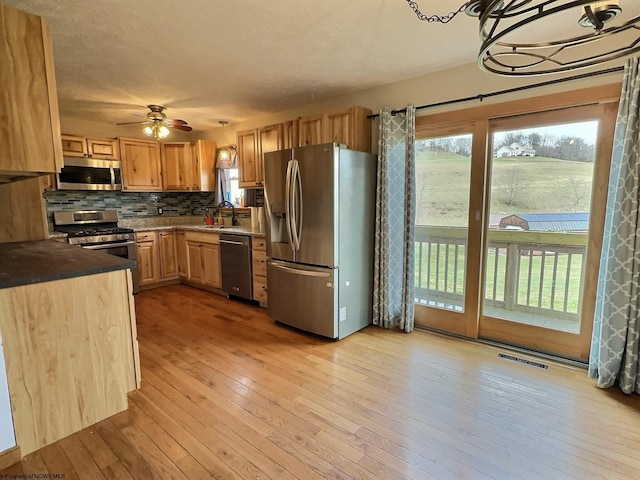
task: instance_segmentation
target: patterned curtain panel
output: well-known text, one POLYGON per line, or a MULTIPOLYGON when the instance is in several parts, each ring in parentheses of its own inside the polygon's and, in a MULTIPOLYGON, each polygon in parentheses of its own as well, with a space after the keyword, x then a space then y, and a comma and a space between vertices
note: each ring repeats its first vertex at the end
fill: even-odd
POLYGON ((589 376, 597 379, 597 385, 602 388, 611 387, 618 379, 620 387, 625 393, 640 392, 640 365, 639 361, 640 329, 639 307, 640 297, 640 223, 639 219, 640 127, 640 72, 638 59, 630 59, 626 64, 615 135, 608 195, 604 238, 600 269, 589 370, 589 376))
POLYGON ((391 114, 388 108, 380 112, 379 154, 377 176, 376 221, 375 243, 373 324, 386 328, 397 327, 406 332, 412 332, 414 324, 414 251, 416 199, 415 190, 415 154, 414 150, 415 128, 415 107, 408 105, 405 113, 391 114))

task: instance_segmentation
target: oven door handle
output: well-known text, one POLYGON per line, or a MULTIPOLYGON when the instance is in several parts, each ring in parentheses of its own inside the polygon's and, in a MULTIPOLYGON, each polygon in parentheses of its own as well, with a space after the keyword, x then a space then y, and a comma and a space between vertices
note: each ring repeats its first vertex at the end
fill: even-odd
POLYGON ((84 248, 94 250, 99 250, 123 246, 127 247, 135 245, 135 241, 128 241, 124 242, 115 242, 103 244, 89 245, 78 245, 84 248))

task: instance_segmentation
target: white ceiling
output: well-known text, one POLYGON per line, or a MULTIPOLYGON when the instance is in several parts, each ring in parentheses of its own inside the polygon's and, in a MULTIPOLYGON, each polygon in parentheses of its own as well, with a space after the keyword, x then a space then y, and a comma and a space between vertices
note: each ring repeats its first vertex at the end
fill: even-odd
MULTIPOLYGON (((131 114, 145 115, 147 103, 166 105, 168 117, 185 119, 196 131, 219 127, 218 120, 240 121, 258 114, 276 112, 475 61, 479 45, 477 21, 462 14, 446 25, 419 21, 404 0, 190 0, 186 1, 168 0, 0 0, 4 3, 46 18, 52 34, 61 116, 113 124, 137 120, 131 114)), ((460 7, 462 0, 417 1, 425 13, 445 14, 460 7)))

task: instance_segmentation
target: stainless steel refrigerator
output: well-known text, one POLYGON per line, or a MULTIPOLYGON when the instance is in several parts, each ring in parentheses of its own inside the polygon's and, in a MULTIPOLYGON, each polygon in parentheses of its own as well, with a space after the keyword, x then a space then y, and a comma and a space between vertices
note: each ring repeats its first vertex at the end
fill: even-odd
POLYGON ((331 143, 290 149, 264 154, 265 180, 265 199, 267 250, 268 315, 278 322, 330 338, 342 338, 368 325, 372 317, 373 255, 374 232, 376 155, 346 149, 331 143))

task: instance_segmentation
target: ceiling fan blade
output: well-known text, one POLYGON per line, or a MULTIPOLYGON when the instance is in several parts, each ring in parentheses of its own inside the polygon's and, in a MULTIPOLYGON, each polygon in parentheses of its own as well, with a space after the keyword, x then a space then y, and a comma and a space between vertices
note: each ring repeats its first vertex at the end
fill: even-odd
POLYGON ((188 122, 185 121, 180 119, 172 119, 170 120, 173 124, 177 124, 186 125, 188 122))
POLYGON ((171 126, 178 130, 189 132, 193 130, 192 127, 191 127, 187 125, 175 124, 171 126))
POLYGON ((142 124, 146 124, 153 123, 150 121, 143 121, 141 122, 125 122, 115 124, 117 125, 127 125, 142 124))

